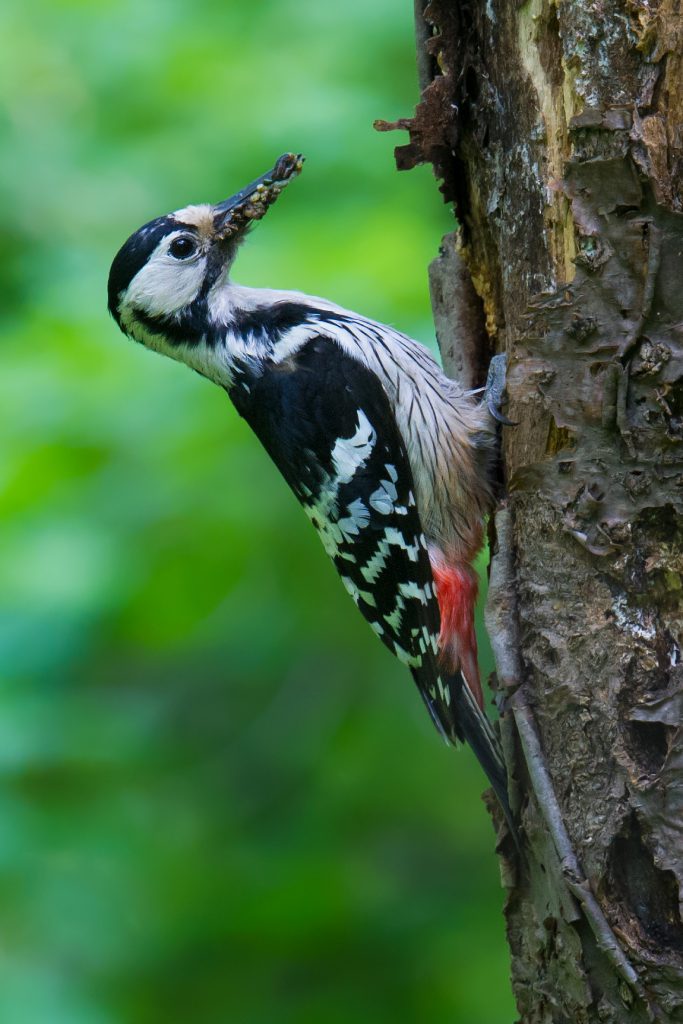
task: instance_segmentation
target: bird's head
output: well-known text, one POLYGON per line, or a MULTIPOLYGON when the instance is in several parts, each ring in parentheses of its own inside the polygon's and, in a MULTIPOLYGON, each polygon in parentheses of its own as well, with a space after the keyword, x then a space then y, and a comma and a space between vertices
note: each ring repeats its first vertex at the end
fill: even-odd
POLYGON ((216 204, 192 205, 155 219, 144 225, 128 238, 115 257, 110 270, 108 285, 108 308, 122 331, 143 344, 189 363, 202 372, 213 318, 220 303, 212 300, 226 281, 238 248, 252 224, 263 216, 289 181, 301 171, 303 160, 302 155, 284 154, 272 169, 227 200, 216 204))

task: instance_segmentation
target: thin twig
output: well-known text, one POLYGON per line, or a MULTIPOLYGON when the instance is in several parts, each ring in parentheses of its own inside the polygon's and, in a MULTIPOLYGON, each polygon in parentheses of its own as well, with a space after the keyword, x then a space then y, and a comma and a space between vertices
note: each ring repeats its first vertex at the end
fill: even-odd
POLYGON ((570 891, 580 904, 598 945, 608 958, 622 978, 634 989, 645 1005, 650 1020, 654 1021, 663 1019, 656 1005, 651 1002, 636 972, 618 941, 589 885, 572 846, 546 764, 538 735, 532 710, 528 706, 523 685, 510 698, 509 705, 512 710, 520 739, 529 776, 539 808, 551 836, 559 859, 563 878, 570 891))
POLYGON ((561 875, 569 891, 579 903, 599 947, 610 961, 621 978, 631 987, 641 1000, 651 1021, 664 1021, 665 1017, 659 1007, 648 996, 635 969, 617 939, 589 885, 572 845, 544 756, 533 713, 527 699, 526 690, 521 681, 523 677, 520 655, 513 555, 513 526, 510 508, 502 507, 496 515, 495 521, 498 549, 492 560, 489 594, 486 617, 499 677, 511 694, 507 704, 513 714, 534 796, 551 837, 560 863, 561 875))
POLYGON ((498 680, 508 690, 512 691, 519 685, 522 678, 515 592, 515 568, 513 560, 513 535, 510 509, 504 504, 495 514, 495 530, 497 542, 497 549, 491 560, 488 588, 488 599, 485 610, 485 623, 494 654, 498 680))

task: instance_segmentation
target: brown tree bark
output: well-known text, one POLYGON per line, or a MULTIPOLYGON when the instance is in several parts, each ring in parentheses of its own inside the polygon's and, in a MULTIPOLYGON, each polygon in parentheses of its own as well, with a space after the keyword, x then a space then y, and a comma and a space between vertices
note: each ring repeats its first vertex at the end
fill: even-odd
POLYGON ((525 1023, 683 1021, 683 930, 680 899, 683 880, 683 669, 680 652, 683 584, 683 202, 683 20, 677 0, 430 0, 417 0, 418 58, 423 96, 413 119, 394 125, 410 130, 410 143, 396 150, 399 168, 431 161, 462 227, 446 239, 431 272, 435 318, 445 363, 468 382, 481 384, 491 352, 508 352, 508 415, 520 425, 504 432, 503 454, 507 497, 492 532, 491 604, 488 618, 506 710, 501 719, 523 849, 521 859, 507 851, 503 861, 513 987, 525 1023))

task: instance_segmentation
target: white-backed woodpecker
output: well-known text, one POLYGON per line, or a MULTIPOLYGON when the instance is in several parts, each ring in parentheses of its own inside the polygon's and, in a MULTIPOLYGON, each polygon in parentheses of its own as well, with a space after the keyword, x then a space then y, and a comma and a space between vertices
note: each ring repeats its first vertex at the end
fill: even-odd
POLYGON ((237 410, 252 427, 313 523, 347 590, 378 637, 410 669, 435 725, 448 742, 469 741, 509 817, 505 768, 496 735, 483 709, 474 624, 477 578, 471 563, 482 545, 485 515, 492 509, 492 469, 496 456, 497 395, 481 402, 444 374, 427 348, 399 332, 325 300, 296 292, 242 287, 231 280, 230 272, 240 241, 302 167, 302 157, 286 153, 269 172, 225 202, 188 206, 149 222, 130 236, 114 259, 109 278, 109 309, 122 331, 144 345, 184 363, 226 390, 237 410))

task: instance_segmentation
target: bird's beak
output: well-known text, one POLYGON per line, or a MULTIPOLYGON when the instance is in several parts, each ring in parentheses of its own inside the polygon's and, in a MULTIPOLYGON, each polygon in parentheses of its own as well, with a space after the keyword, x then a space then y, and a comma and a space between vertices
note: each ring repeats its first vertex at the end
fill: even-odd
POLYGON ((256 220, 262 218, 287 184, 301 172, 305 158, 300 154, 287 153, 280 157, 272 169, 227 200, 214 206, 214 227, 217 237, 222 240, 232 239, 241 234, 256 220))

